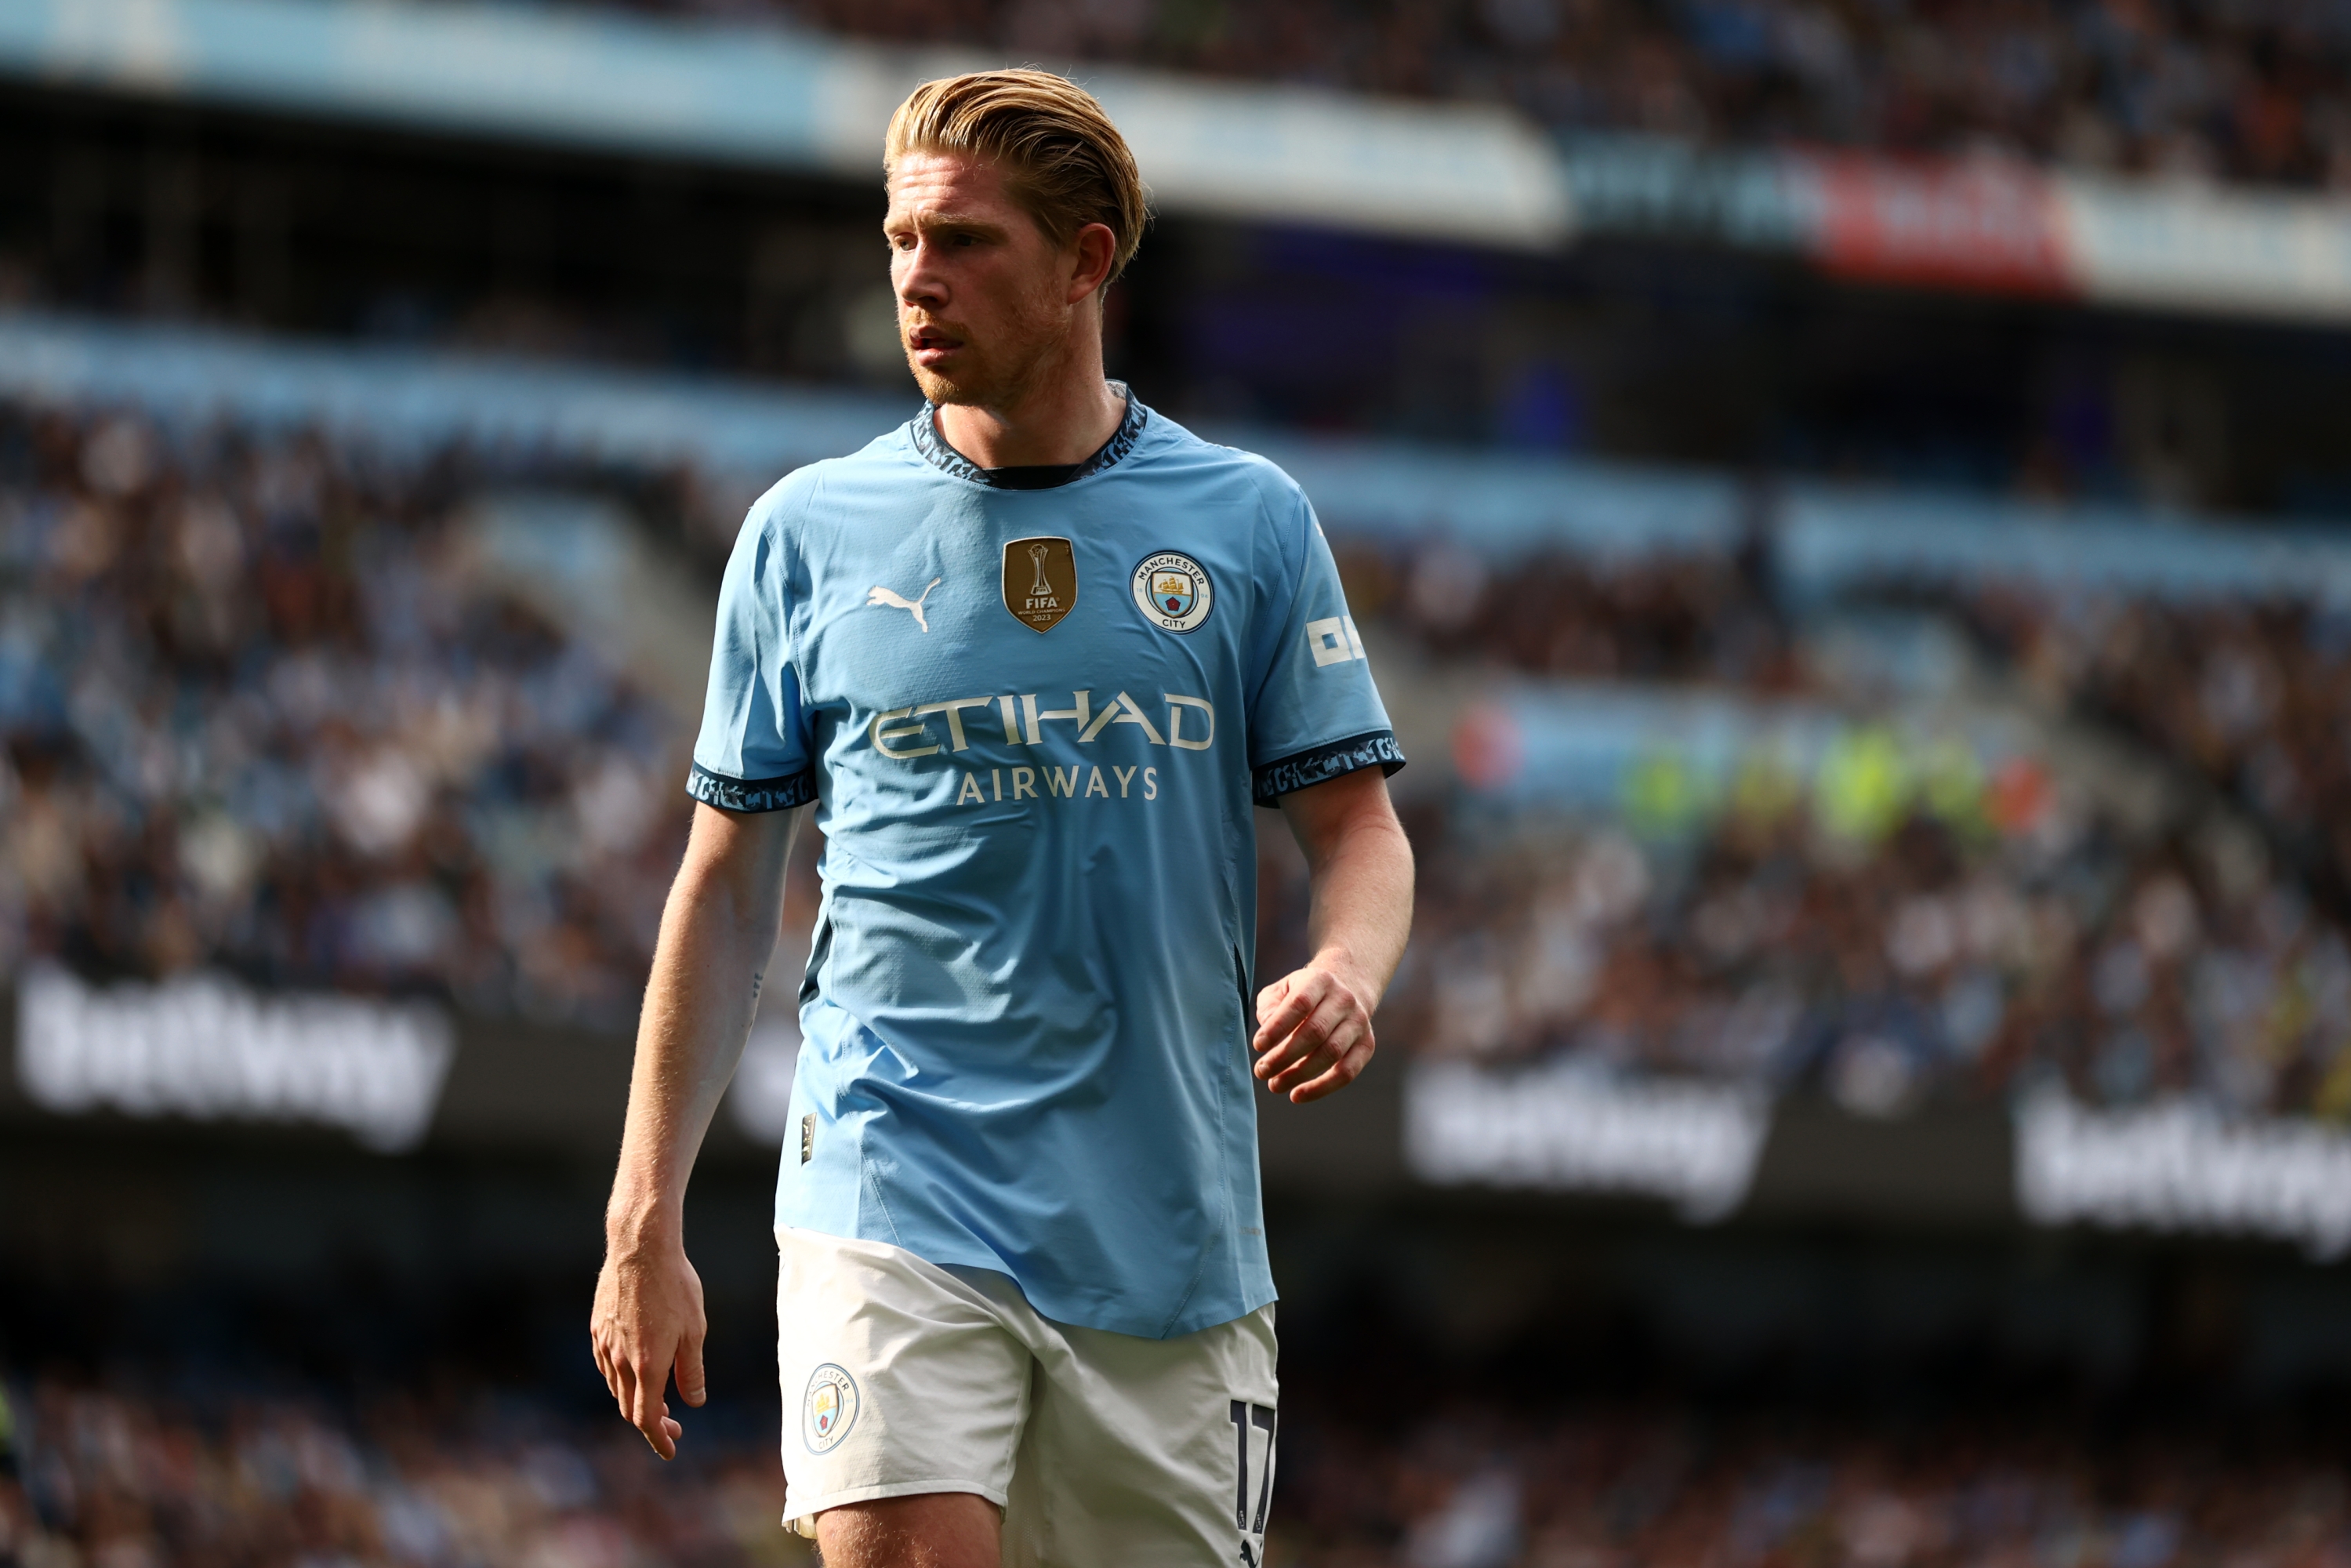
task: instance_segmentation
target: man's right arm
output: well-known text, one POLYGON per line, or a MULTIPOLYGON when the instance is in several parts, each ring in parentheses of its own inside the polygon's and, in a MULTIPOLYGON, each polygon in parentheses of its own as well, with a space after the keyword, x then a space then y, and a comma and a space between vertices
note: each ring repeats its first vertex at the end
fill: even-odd
POLYGON ((622 1153, 606 1217, 607 1251, 591 1312, 591 1341, 597 1364, 623 1414, 664 1458, 674 1458, 680 1429, 663 1396, 674 1369, 680 1398, 690 1406, 705 1403, 703 1290, 683 1246, 683 1200, 692 1165, 744 1047, 758 1006, 758 987, 778 936, 786 866, 800 811, 737 813, 697 803, 687 852, 665 906, 641 1019, 622 1153))

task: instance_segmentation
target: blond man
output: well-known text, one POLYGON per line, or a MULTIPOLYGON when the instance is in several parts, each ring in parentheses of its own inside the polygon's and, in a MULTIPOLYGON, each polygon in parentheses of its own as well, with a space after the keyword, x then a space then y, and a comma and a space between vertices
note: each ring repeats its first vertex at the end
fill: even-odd
POLYGON ((897 110, 886 139, 887 237, 903 341, 925 406, 858 454, 797 470, 752 507, 725 577, 707 706, 688 788, 700 804, 653 962, 590 1333, 622 1413, 668 1458, 682 1431, 664 1396, 703 1403, 701 1290, 681 1244, 682 1198, 692 1162, 752 1022, 799 807, 812 804, 825 838, 823 900, 799 1007, 803 1040, 776 1204, 788 1519, 835 1568, 1121 1568, 1259 1562, 1270 1501, 1280 1407, 1251 1083, 1306 1103, 1352 1082, 1374 1052, 1372 1012, 1405 943, 1413 867, 1384 781, 1402 762, 1318 523, 1299 487, 1267 461, 1197 439, 1103 375, 1101 301, 1141 241, 1146 202, 1133 155, 1094 99, 1055 75, 1005 70, 924 84, 897 110), (1311 962, 1255 990, 1254 804, 1282 810, 1311 868, 1311 962))

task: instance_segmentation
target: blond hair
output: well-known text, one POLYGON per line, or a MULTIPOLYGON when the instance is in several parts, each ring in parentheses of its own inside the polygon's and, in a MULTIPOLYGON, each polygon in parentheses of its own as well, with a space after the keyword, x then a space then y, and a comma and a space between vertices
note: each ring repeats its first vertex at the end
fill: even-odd
POLYGON ((1004 69, 932 80, 918 86, 893 114, 885 138, 884 175, 910 152, 936 152, 973 156, 1004 168, 1009 193, 1057 246, 1068 246, 1081 227, 1097 222, 1110 228, 1116 245, 1108 281, 1118 277, 1139 246, 1147 216, 1147 195, 1135 162, 1123 136, 1093 97, 1063 77, 1036 69, 1004 69))

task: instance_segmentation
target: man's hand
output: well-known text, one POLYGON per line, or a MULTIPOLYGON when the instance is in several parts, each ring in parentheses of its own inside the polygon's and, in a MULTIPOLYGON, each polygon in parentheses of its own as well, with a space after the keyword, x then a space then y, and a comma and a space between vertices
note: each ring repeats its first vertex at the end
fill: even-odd
POLYGON ((1257 1003, 1259 1027, 1250 1047, 1259 1055, 1253 1071, 1270 1092, 1286 1095, 1294 1103, 1304 1103, 1327 1095, 1353 1082, 1373 1057, 1376 1045, 1364 985, 1342 978, 1335 967, 1320 959, 1260 990, 1257 1003))
POLYGON ((1270 1090, 1300 1104, 1325 1096, 1355 1081, 1376 1050, 1371 1017, 1405 947, 1412 909, 1413 867, 1410 847, 1390 804, 1384 776, 1378 768, 1364 768, 1284 795, 1280 804, 1308 862, 1311 884, 1308 934, 1316 956, 1306 966, 1261 990, 1257 1000, 1256 1075, 1270 1090))
POLYGON ((674 1458, 683 1427, 670 1416, 664 1394, 674 1370, 680 1398, 689 1406, 701 1406, 706 1398, 702 1353, 706 1331, 703 1288, 681 1245, 672 1242, 609 1249, 596 1289, 590 1328, 595 1360, 622 1414, 664 1460, 674 1458))

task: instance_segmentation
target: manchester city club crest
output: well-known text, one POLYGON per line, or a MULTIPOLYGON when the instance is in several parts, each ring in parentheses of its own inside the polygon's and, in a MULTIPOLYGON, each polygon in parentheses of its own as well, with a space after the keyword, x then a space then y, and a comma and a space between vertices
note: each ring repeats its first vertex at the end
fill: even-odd
POLYGON ((1132 580, 1135 603, 1151 621, 1164 630, 1179 633, 1191 632, 1208 618, 1213 606, 1213 586, 1207 570, 1189 556, 1172 551, 1152 554, 1136 566, 1132 580))
POLYGON ((803 1397, 803 1434, 810 1452, 822 1455, 835 1447, 848 1435, 860 1411, 859 1387, 852 1376, 838 1364, 823 1364, 813 1371, 803 1397))

